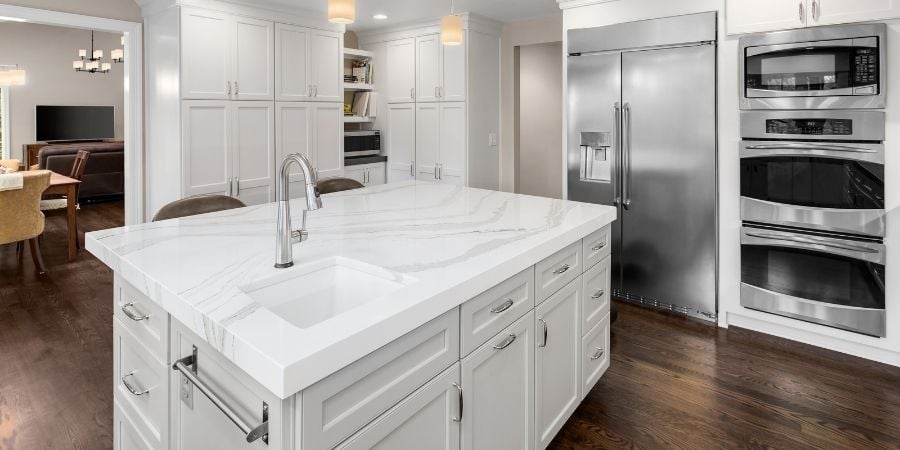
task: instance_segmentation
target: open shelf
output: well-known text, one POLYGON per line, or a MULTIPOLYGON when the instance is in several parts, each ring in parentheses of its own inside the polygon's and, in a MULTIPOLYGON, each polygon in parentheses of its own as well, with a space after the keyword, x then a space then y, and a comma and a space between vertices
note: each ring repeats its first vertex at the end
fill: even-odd
POLYGON ((368 123, 372 122, 373 118, 369 117, 357 116, 343 116, 343 122, 346 123, 368 123))
POLYGON ((351 91, 370 91, 374 90, 374 85, 365 83, 352 83, 344 82, 343 85, 344 90, 351 91))
POLYGON ((362 50, 349 48, 344 48, 344 59, 361 60, 366 60, 374 58, 374 53, 369 51, 362 50))

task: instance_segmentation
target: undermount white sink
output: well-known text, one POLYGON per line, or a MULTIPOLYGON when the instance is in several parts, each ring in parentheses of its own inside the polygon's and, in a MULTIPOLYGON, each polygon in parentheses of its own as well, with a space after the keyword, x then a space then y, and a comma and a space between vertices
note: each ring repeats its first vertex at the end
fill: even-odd
POLYGON ((241 290, 256 302, 299 328, 308 328, 396 291, 411 283, 413 278, 379 267, 356 260, 340 257, 331 257, 287 269, 282 273, 241 286, 241 290))

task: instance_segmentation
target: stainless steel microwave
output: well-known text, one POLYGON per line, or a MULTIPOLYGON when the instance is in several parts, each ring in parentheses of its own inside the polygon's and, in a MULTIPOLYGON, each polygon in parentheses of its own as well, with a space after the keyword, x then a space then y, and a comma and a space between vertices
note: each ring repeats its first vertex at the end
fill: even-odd
POLYGON ((883 23, 810 28, 761 34, 740 38, 740 89, 741 109, 819 109, 884 108, 886 83, 886 27, 883 23))
POLYGON ((363 130, 361 131, 348 131, 344 132, 344 152, 346 157, 379 155, 381 152, 381 136, 379 130, 363 130))

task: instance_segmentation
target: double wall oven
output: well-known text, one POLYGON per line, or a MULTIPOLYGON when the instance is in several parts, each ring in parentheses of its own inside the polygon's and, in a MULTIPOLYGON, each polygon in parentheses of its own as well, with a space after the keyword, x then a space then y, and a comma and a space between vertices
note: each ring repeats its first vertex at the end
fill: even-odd
POLYGON ((748 37, 741 39, 741 134, 740 151, 741 261, 741 304, 745 307, 872 336, 885 337, 885 174, 885 121, 884 108, 885 50, 885 26, 881 24, 815 28, 748 37))

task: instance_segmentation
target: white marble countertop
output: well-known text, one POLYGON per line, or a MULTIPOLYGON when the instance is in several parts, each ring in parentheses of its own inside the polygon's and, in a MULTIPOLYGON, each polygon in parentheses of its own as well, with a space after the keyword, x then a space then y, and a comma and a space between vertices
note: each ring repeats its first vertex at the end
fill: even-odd
MULTIPOLYGON (((295 268, 274 269, 275 247, 274 203, 186 218, 87 233, 85 248, 275 394, 283 399, 305 388, 616 219, 615 209, 611 207, 422 182, 402 182, 323 196, 324 208, 308 213, 309 240, 293 245, 295 268), (250 299, 239 287, 263 278, 302 268, 303 264, 331 257, 344 257, 375 265, 410 277, 414 281, 392 293, 308 328, 299 328, 250 299)), ((304 202, 292 203, 293 226, 298 229, 304 202)))

